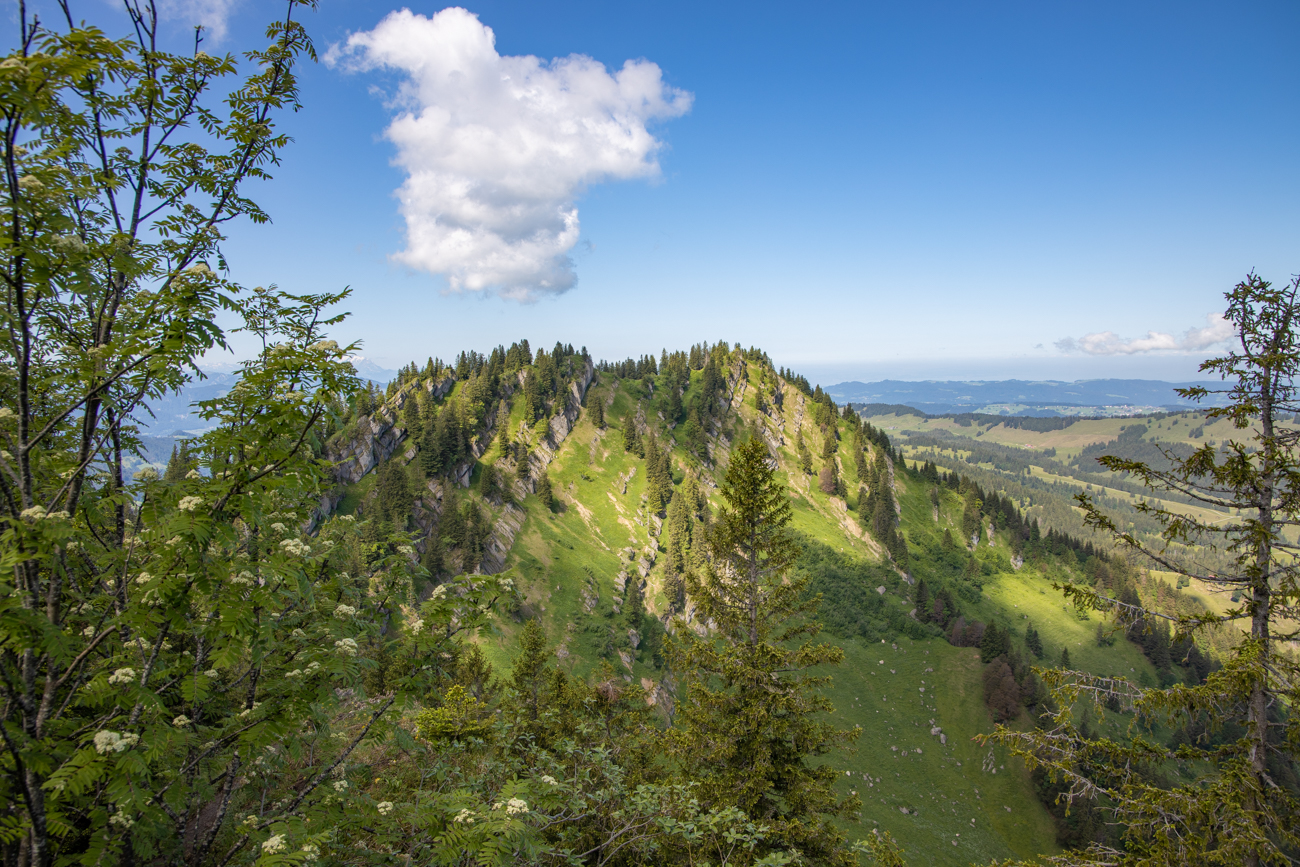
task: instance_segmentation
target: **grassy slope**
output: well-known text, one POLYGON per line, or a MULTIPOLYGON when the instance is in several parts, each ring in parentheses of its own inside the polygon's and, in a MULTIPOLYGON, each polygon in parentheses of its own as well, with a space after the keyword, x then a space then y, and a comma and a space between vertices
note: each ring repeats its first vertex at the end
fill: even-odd
POLYGON ((1207 424, 1201 414, 1181 413, 1165 418, 1114 418, 1077 421, 1061 430, 1041 432, 990 424, 962 426, 947 418, 925 419, 918 415, 885 415, 866 417, 867 421, 888 431, 910 431, 921 433, 943 430, 960 437, 979 438, 998 444, 1038 449, 1055 448, 1058 460, 1068 462, 1080 453, 1085 446, 1113 441, 1125 426, 1141 424, 1149 428, 1145 438, 1199 447, 1209 442, 1220 443, 1230 439, 1244 439, 1249 432, 1234 430, 1230 421, 1222 419, 1207 424), (1195 438, 1189 435, 1198 427, 1203 428, 1202 436, 1195 438))
MULTIPOLYGON (((846 830, 858 837, 877 827, 889 830, 903 844, 911 863, 959 864, 1054 850, 1051 820, 1033 795, 1025 769, 997 751, 992 759, 996 773, 983 769, 990 750, 971 739, 993 727, 982 700, 981 667, 976 650, 950 647, 943 639, 914 640, 899 636, 882 645, 825 636, 845 648, 845 665, 835 670, 828 694, 844 727, 863 726, 855 752, 830 759, 843 771, 842 788, 859 792, 864 802, 861 824, 846 830), (931 720, 943 728, 947 744, 930 734, 931 720)), ((532 495, 523 504, 528 515, 508 559, 530 609, 540 617, 564 667, 583 675, 599 668, 611 629, 625 635, 628 623, 614 610, 622 600, 614 582, 621 568, 636 576, 636 560, 656 545, 644 507, 645 462, 623 451, 621 421, 640 404, 665 441, 681 431, 666 432, 656 416, 662 394, 650 395, 643 384, 601 377, 586 400, 606 402, 607 429, 597 432, 585 411, 548 469, 561 509, 547 514, 532 495), (623 493, 622 481, 635 469, 623 493)), ((984 596, 976 603, 963 602, 966 616, 998 621, 1022 633, 1026 614, 1040 631, 1052 655, 1069 645, 1075 666, 1103 673, 1142 671, 1148 665, 1135 648, 1122 641, 1109 651, 1094 646, 1095 623, 1080 620, 1032 567, 1012 573, 1006 541, 981 545, 978 554, 996 574, 986 579, 984 596)), ((856 518, 840 500, 820 493, 815 480, 798 472, 793 445, 798 393, 788 388, 785 416, 765 423, 755 411, 751 386, 738 413, 730 415, 727 434, 734 435, 763 422, 785 435, 779 466, 792 496, 795 529, 839 552, 878 562, 881 548, 856 528, 856 518)), ((947 491, 936 523, 924 485, 901 476, 896 485, 903 511, 902 524, 913 546, 960 522, 961 502, 947 491)), ((498 671, 508 672, 519 624, 503 617, 481 643, 498 671)), ((662 676, 644 649, 611 663, 628 679, 648 685, 662 676)), ((652 613, 664 612, 662 558, 649 573, 645 604, 652 613)), ((697 472, 710 494, 711 469, 700 467, 679 448, 674 451, 674 473, 697 472)), ((808 418, 803 433, 813 455, 820 455, 821 437, 808 418)), ((902 580, 889 581, 893 605, 908 605, 902 580)), ((859 483, 851 461, 841 461, 846 485, 854 493, 859 483)), ((512 430, 519 424, 517 405, 511 413, 512 430)))

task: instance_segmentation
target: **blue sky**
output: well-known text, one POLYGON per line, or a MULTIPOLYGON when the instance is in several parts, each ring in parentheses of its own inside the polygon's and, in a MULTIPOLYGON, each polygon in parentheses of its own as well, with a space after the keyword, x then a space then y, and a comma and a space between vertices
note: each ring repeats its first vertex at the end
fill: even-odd
MULTIPOLYGON (((382 57, 378 24, 398 6, 364 0, 327 0, 305 18, 322 52, 336 45, 335 62, 303 69, 304 111, 285 122, 295 139, 273 184, 251 190, 273 216, 274 226, 233 230, 228 250, 239 280, 304 291, 353 287, 352 316, 339 336, 365 340, 365 355, 386 366, 527 338, 535 345, 569 341, 603 357, 620 357, 721 339, 754 345, 821 380, 896 378, 1193 378, 1226 291, 1251 268, 1277 282, 1300 270, 1299 54, 1300 7, 1293 3, 853 3, 849 4, 484 2, 465 7, 493 32, 500 56, 551 59, 584 54, 614 73, 629 59, 658 65, 665 103, 643 122, 658 147, 607 175, 577 172, 553 200, 577 211, 580 229, 569 254, 573 268, 546 272, 569 289, 459 289, 429 267, 445 260, 415 251, 397 192, 409 176, 388 126, 402 110, 432 110, 463 97, 445 80, 412 102, 393 103, 412 71, 382 57), (1154 351, 1123 353, 1152 330, 1154 351), (368 47, 347 46, 351 34, 372 34, 368 47)), ((177 18, 228 11, 222 49, 253 45, 271 3, 176 1, 177 18)), ((461 257, 456 286, 501 273, 461 257)), ((434 16, 439 4, 410 4, 413 15, 434 16)), ((433 221, 445 198, 420 206, 433 221)))

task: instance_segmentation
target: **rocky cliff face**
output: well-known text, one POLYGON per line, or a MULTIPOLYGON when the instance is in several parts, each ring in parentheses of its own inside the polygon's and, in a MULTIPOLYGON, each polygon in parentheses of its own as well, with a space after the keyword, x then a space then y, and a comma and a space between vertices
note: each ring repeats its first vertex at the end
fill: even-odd
MULTIPOLYGON (((370 416, 363 416, 357 422, 351 435, 331 442, 325 449, 326 458, 334 464, 333 472, 336 482, 341 485, 354 484, 390 457, 407 437, 407 430, 396 425, 396 417, 411 396, 408 390, 398 392, 385 406, 370 416)), ((453 376, 447 375, 437 383, 425 382, 424 386, 434 399, 439 399, 451 391, 456 381, 453 376)))
POLYGON ((528 483, 516 480, 514 486, 517 496, 521 498, 535 489, 532 479, 536 478, 554 459, 556 451, 571 432, 580 414, 582 401, 594 377, 594 366, 589 362, 571 384, 560 409, 550 419, 550 433, 546 439, 537 444, 529 459, 530 473, 528 483))

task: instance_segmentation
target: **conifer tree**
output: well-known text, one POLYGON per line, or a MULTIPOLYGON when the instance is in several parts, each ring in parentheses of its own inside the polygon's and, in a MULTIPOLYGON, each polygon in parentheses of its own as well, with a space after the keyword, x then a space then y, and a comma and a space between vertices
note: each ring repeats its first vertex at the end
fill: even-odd
POLYGON ((1300 849, 1300 803, 1295 765, 1300 722, 1294 710, 1300 698, 1300 666, 1279 639, 1292 637, 1300 589, 1300 570, 1289 533, 1300 520, 1300 444, 1295 433, 1277 423, 1300 408, 1300 343, 1297 339, 1299 277, 1278 290, 1253 273, 1226 294, 1226 319, 1234 328, 1236 349, 1201 364, 1201 371, 1221 376, 1224 386, 1179 389, 1181 395, 1198 401, 1217 394, 1224 404, 1206 410, 1207 421, 1226 419, 1238 433, 1217 447, 1206 444, 1186 458, 1167 453, 1161 467, 1113 456, 1100 459, 1110 471, 1128 473, 1161 497, 1167 491, 1222 510, 1211 521, 1165 508, 1156 501, 1139 507, 1163 526, 1161 544, 1150 547, 1103 514, 1087 495, 1077 497, 1089 523, 1159 569, 1197 578, 1224 593, 1236 592, 1241 602, 1222 612, 1173 617, 1146 609, 1127 592, 1116 598, 1086 585, 1061 587, 1077 605, 1110 611, 1121 626, 1137 628, 1144 651, 1160 655, 1165 631, 1154 625, 1173 621, 1179 642, 1207 629, 1228 628, 1245 635, 1203 683, 1148 689, 1127 680, 1067 671, 1046 672, 1044 679, 1063 708, 1043 731, 1014 734, 1002 729, 994 736, 1065 785, 1067 798, 1096 797, 1124 833, 1122 850, 1095 846, 1064 856, 1066 864, 1289 864, 1300 849), (1073 723, 1064 697, 1083 693, 1133 711, 1145 731, 1159 726, 1208 728, 1222 733, 1208 742, 1193 739, 1167 746, 1143 737, 1129 742, 1097 739, 1073 723), (1193 778, 1162 784, 1158 774, 1176 760, 1193 778), (1197 554, 1208 547, 1221 561, 1209 569, 1197 554))
POLYGON ((692 405, 689 411, 683 430, 687 446, 694 455, 702 460, 708 459, 707 440, 707 433, 697 407, 692 405))
POLYGON ((1039 634, 1032 624, 1026 627, 1025 643, 1028 650, 1037 658, 1041 659, 1044 655, 1044 648, 1039 634))
POLYGON ((685 495, 673 496, 668 509, 668 562, 669 572, 674 575, 683 575, 688 567, 691 544, 692 516, 691 517, 692 506, 688 503, 685 495))
POLYGON ((833 425, 827 425, 822 429, 823 439, 822 458, 825 462, 831 460, 837 449, 837 435, 833 425))
POLYGON ((549 511, 554 511, 555 503, 551 482, 547 473, 544 469, 543 471, 539 473, 535 483, 535 493, 545 508, 549 511))
POLYGON ((599 396, 594 396, 589 402, 590 408, 590 416, 592 423, 599 431, 605 429, 604 402, 599 396))
POLYGON ((811 762, 859 733, 836 730, 824 717, 833 707, 820 693, 828 678, 809 674, 810 668, 841 663, 842 649, 808 640, 821 629, 811 618, 820 601, 806 597, 807 578, 789 572, 799 551, 788 528, 793 513, 762 440, 754 438, 734 449, 720 492, 726 502, 707 538, 707 558, 700 575, 687 575, 687 591, 698 607, 698 615, 715 623, 715 630, 704 637, 685 627, 670 647, 672 665, 687 681, 673 736, 676 757, 700 782, 699 795, 709 806, 737 806, 754 820, 769 825, 772 848, 796 848, 815 863, 842 865, 857 864, 831 819, 855 816, 861 804, 855 795, 841 800, 834 791, 835 770, 828 764, 811 762))
POLYGON ((413 435, 422 429, 419 407, 420 402, 417 396, 417 390, 413 389, 407 393, 403 408, 403 423, 409 435, 413 435))
POLYGON ((196 463, 190 456, 188 443, 183 441, 178 445, 174 445, 172 454, 170 458, 163 477, 164 482, 173 483, 182 480, 194 467, 196 463))
POLYGON ((431 581, 439 584, 445 573, 445 550, 439 534, 436 530, 426 538, 424 551, 421 556, 421 564, 428 573, 431 581))
POLYGON ((920 579, 917 584, 914 599, 917 618, 923 622, 930 620, 931 606, 931 598, 929 589, 924 579, 920 579))
POLYGON ((392 459, 382 464, 377 473, 376 485, 379 514, 389 521, 399 530, 405 528, 414 500, 406 470, 397 459, 392 459))
POLYGON ((636 424, 634 412, 629 411, 623 422, 623 435, 625 450, 639 457, 644 456, 644 447, 636 424))
POLYGON ((985 630, 979 646, 981 662, 988 663, 1008 652, 1010 648, 1009 635, 1005 630, 1001 629, 994 623, 989 623, 985 630))
POLYGON ((660 448, 653 431, 648 431, 644 439, 645 457, 647 466, 648 508, 652 514, 663 514, 673 494, 670 456, 668 450, 660 448))
POLYGON ((545 633, 536 619, 528 619, 519 635, 518 650, 509 684, 518 698, 517 705, 526 731, 535 737, 543 736, 546 727, 543 719, 546 703, 549 674, 549 656, 545 633))
POLYGON ((498 411, 498 426, 497 441, 499 457, 503 458, 512 453, 509 426, 509 420, 508 407, 504 407, 498 411))
POLYGON ((969 543, 973 538, 975 544, 978 544, 978 535, 980 531, 981 517, 981 503, 973 488, 967 491, 965 498, 965 504, 962 519, 963 538, 969 543))
POLYGON ((797 429, 795 446, 797 455, 802 472, 806 475, 811 475, 813 471, 812 456, 805 443, 801 429, 797 429))

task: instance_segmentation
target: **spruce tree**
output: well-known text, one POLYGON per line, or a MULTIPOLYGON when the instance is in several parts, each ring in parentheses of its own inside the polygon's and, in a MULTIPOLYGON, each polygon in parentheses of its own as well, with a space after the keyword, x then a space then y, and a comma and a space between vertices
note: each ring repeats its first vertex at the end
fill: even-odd
POLYGON ((931 612, 931 598, 929 589, 924 579, 920 579, 917 584, 914 599, 917 618, 923 622, 929 621, 931 612))
POLYGON ((163 480, 169 483, 180 482, 194 467, 196 462, 192 460, 189 454, 189 447, 187 442, 182 441, 179 445, 174 445, 172 453, 164 473, 163 480))
POLYGON ((811 475, 813 471, 812 455, 808 449, 804 440, 801 429, 796 430, 796 440, 795 447, 801 469, 805 475, 811 475))
POLYGON ((644 456, 644 449, 635 419, 635 413, 630 411, 624 419, 622 426, 625 451, 640 457, 644 456))
POLYGON ((420 417, 418 392, 413 389, 407 393, 403 407, 403 424, 409 436, 422 429, 420 417))
POLYGON ((844 654, 839 648, 810 641, 821 629, 812 619, 820 600, 806 597, 808 578, 790 572, 799 552, 788 526, 793 512, 761 439, 751 439, 734 450, 720 492, 726 502, 707 538, 707 555, 702 573, 687 575, 687 591, 697 605, 698 615, 716 626, 704 637, 682 627, 670 648, 673 667, 687 682, 672 735, 675 756, 689 774, 699 780, 699 795, 710 807, 735 806, 770 828, 767 844, 774 849, 797 849, 812 862, 847 866, 858 863, 832 819, 854 817, 861 805, 856 795, 841 800, 834 791, 835 769, 815 760, 858 735, 858 730, 839 731, 824 718, 834 708, 821 692, 829 678, 808 673, 814 667, 840 664, 844 654))
MULTIPOLYGON (((1123 829, 1122 848, 1067 853, 1066 864, 1288 864, 1300 849, 1300 786, 1295 782, 1300 720, 1293 711, 1300 699, 1300 665, 1280 640, 1294 635, 1294 617, 1300 598, 1300 571, 1289 534, 1300 520, 1300 441, 1278 422, 1300 409, 1300 343, 1298 336, 1300 277, 1278 290, 1253 273, 1226 294, 1225 320, 1235 329, 1235 349, 1201 364, 1200 371, 1221 376, 1224 386, 1179 388, 1180 395, 1197 401, 1215 395, 1222 404, 1205 410, 1207 421, 1228 420, 1236 433, 1218 446, 1205 445, 1187 457, 1166 453, 1159 466, 1112 455, 1099 459, 1112 472, 1129 474, 1159 497, 1171 492, 1220 509, 1211 520, 1165 508, 1157 498, 1143 509, 1163 526, 1159 544, 1151 547, 1103 514, 1086 494, 1077 497, 1089 523, 1158 569, 1198 578, 1225 595, 1236 592, 1241 602, 1222 612, 1173 617, 1179 643, 1211 628, 1245 633, 1205 682, 1150 690, 1127 680, 1063 671, 1047 672, 1044 679, 1063 709, 1042 732, 998 732, 994 737, 1068 785, 1070 796, 1095 796, 1114 824, 1123 829), (1221 733, 1209 741, 1192 739, 1166 747, 1147 738, 1097 740, 1072 722, 1064 696, 1082 692, 1132 711, 1143 731, 1199 727, 1221 733), (1160 773, 1175 762, 1191 777, 1166 781, 1160 773), (1203 549, 1214 551, 1219 561, 1212 569, 1204 565, 1203 549)), ((1090 586, 1070 584, 1061 588, 1077 605, 1107 610, 1162 662, 1168 649, 1157 623, 1169 623, 1168 615, 1147 610, 1127 592, 1117 598, 1090 586)))
POLYGON ((687 501, 686 495, 673 496, 668 509, 668 568, 670 573, 679 576, 684 574, 688 567, 691 539, 692 520, 691 513, 692 507, 687 501))
POLYGON ((660 448, 653 431, 648 431, 644 441, 647 477, 648 508, 652 514, 663 514, 673 493, 670 457, 668 450, 660 448))
POLYGON ((822 459, 825 461, 831 461, 837 449, 837 434, 833 425, 829 425, 823 429, 823 438, 822 459))
POLYGON ((554 511, 555 503, 551 482, 547 473, 544 469, 543 471, 539 473, 535 483, 535 493, 542 504, 548 511, 554 511))
POLYGON ((593 396, 593 398, 589 403, 590 407, 589 410, 592 423, 599 431, 605 429, 604 402, 599 396, 593 396))
POLYGON ((519 635, 518 652, 508 685, 516 695, 514 704, 525 732, 537 739, 546 740, 547 728, 545 717, 550 679, 549 654, 545 633, 536 619, 528 619, 519 635))
POLYGON ((1006 652, 1009 644, 1007 634, 994 623, 989 623, 985 630, 979 646, 981 662, 988 664, 1006 652))
POLYGON ((498 432, 497 437, 498 453, 498 457, 503 458, 511 454, 511 443, 509 427, 508 410, 498 411, 498 432))
POLYGON ((1026 629, 1025 643, 1028 650, 1037 658, 1041 659, 1044 655, 1044 650, 1040 635, 1031 623, 1026 629))

